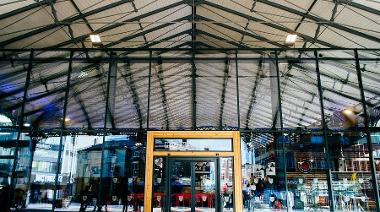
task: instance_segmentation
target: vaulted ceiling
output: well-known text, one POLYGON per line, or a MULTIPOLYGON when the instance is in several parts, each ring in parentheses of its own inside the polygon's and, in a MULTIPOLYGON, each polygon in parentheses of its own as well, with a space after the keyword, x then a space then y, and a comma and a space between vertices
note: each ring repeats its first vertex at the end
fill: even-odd
MULTIPOLYGON (((118 56, 135 55, 148 59, 150 53, 142 50, 167 48, 167 51, 154 51, 153 56, 187 57, 192 58, 209 57, 202 60, 165 61, 155 60, 150 65, 148 60, 138 62, 131 60, 117 62, 115 90, 111 96, 114 102, 113 117, 108 126, 114 128, 146 128, 148 116, 149 70, 151 71, 151 99, 149 109, 150 127, 160 129, 187 129, 197 127, 237 127, 240 118, 241 128, 270 128, 274 125, 273 116, 273 87, 270 56, 270 51, 239 52, 238 57, 243 58, 249 57, 253 60, 241 60, 236 64, 234 51, 204 51, 208 48, 228 49, 273 48, 360 48, 359 57, 368 61, 360 63, 366 99, 369 108, 378 108, 380 100, 379 84, 380 70, 378 65, 379 51, 372 48, 380 48, 380 3, 372 0, 309 0, 302 1, 290 0, 273 1, 265 0, 183 0, 93 0, 89 1, 73 0, 7 0, 0 3, 0 46, 3 50, 0 65, 0 95, 2 111, 16 117, 20 115, 28 67, 32 67, 25 108, 26 120, 41 127, 49 128, 60 127, 60 117, 62 117, 69 67, 71 67, 67 115, 67 127, 78 128, 103 128, 106 101, 109 66, 108 60, 83 62, 84 58, 109 57, 106 51, 97 51, 92 49, 128 48, 128 52, 116 51, 118 56), (34 59, 58 56, 65 59, 28 63, 29 50, 37 47, 33 54, 34 59), (70 64, 67 59, 71 56, 68 51, 50 51, 41 48, 57 49, 70 48, 80 49, 72 54, 71 58, 80 58, 70 64), (287 34, 298 34, 297 41, 291 46, 284 44, 287 34), (99 34, 103 42, 99 45, 93 45, 89 38, 90 34, 99 34), (21 49, 15 53, 5 49, 21 49), (185 49, 182 51, 169 51, 174 49, 185 49), (133 53, 129 48, 137 48, 133 53), (239 101, 235 98, 239 92, 239 101)), ((280 83, 284 122, 284 127, 320 127, 320 116, 315 62, 308 60, 293 61, 283 60, 279 63, 280 83)), ((320 67, 326 117, 339 116, 339 112, 349 107, 361 111, 359 85, 354 58, 354 50, 320 50, 322 56, 349 58, 344 61, 320 60, 320 67)), ((279 52, 278 57, 314 58, 313 52, 288 50, 279 52)), ((330 120, 331 127, 336 125, 330 120)))

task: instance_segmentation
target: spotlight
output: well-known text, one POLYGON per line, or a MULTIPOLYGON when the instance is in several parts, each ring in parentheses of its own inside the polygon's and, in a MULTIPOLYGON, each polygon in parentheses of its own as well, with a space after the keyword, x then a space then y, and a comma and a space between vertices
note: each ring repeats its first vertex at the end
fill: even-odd
POLYGON ((100 35, 96 34, 92 34, 94 35, 90 35, 90 39, 92 43, 97 44, 101 43, 101 40, 100 35))
POLYGON ((295 44, 297 37, 297 35, 295 34, 288 34, 285 41, 285 44, 290 45, 291 45, 295 44))

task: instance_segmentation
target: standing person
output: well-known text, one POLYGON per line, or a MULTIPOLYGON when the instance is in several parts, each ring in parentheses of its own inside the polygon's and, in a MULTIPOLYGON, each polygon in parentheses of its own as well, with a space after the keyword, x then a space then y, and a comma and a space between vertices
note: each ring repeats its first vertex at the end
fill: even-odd
POLYGON ((4 187, 0 187, 0 212, 9 212, 10 210, 10 200, 9 195, 10 190, 9 185, 5 185, 4 187))
POLYGON ((84 190, 82 190, 82 192, 80 196, 81 198, 80 212, 84 212, 86 209, 91 198, 89 195, 90 191, 90 186, 88 185, 86 185, 84 190))

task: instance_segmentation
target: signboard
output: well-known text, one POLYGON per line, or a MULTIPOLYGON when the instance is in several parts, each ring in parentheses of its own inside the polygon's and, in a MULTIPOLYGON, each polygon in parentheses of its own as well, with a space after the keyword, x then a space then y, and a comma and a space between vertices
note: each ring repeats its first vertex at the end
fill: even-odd
MULTIPOLYGON (((54 183, 55 181, 55 174, 44 174, 36 173, 33 181, 35 183, 54 183)), ((58 182, 62 182, 62 175, 59 174, 58 177, 58 182)))
POLYGON ((298 168, 301 172, 305 173, 309 173, 311 171, 312 165, 310 161, 305 161, 307 160, 300 162, 298 162, 298 168))

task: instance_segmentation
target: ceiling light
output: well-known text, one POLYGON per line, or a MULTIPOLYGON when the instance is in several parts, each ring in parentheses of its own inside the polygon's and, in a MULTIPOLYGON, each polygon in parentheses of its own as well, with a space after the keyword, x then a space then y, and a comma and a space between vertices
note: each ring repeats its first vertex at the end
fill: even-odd
POLYGON ((70 120, 71 119, 66 117, 65 120, 65 122, 69 122, 70 120))
POLYGON ((90 39, 92 43, 101 43, 100 35, 96 34, 92 34, 94 35, 90 35, 90 39))
POLYGON ((296 42, 297 36, 296 34, 291 34, 287 35, 285 42, 287 44, 294 44, 296 42))
POLYGON ((355 113, 350 109, 346 109, 341 112, 347 116, 352 115, 355 113))

